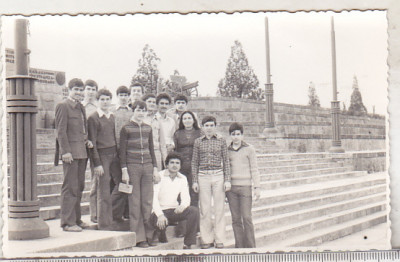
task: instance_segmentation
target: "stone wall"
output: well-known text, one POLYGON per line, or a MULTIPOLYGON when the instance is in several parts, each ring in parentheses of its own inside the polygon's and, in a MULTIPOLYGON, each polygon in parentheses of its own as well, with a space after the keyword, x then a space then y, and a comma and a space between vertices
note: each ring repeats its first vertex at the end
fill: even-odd
MULTIPOLYGON (((307 152, 320 152, 327 151, 331 145, 331 116, 330 109, 280 103, 274 103, 276 128, 278 132, 278 136, 274 139, 276 143, 288 151, 307 152)), ((206 115, 212 115, 216 117, 219 125, 218 129, 222 134, 226 134, 229 126, 232 122, 237 121, 243 123, 245 127, 245 135, 253 137, 260 137, 265 127, 265 102, 253 101, 254 100, 219 97, 198 97, 192 99, 189 104, 189 108, 198 114, 200 120, 206 115)), ((345 150, 367 150, 386 149, 385 139, 386 134, 384 118, 373 118, 369 116, 360 117, 341 115, 341 122, 342 126, 341 131, 342 144, 345 150)))

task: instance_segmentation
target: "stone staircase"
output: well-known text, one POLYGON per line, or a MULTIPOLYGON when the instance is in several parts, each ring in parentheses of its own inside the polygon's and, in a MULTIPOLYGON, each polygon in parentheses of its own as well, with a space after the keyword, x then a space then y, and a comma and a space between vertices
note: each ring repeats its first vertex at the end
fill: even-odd
MULTIPOLYGON (((328 153, 283 153, 276 148, 267 154, 261 152, 270 150, 262 147, 269 142, 256 143, 260 138, 249 139, 258 148, 258 162, 261 175, 261 182, 262 188, 261 197, 257 202, 253 202, 253 221, 255 229, 257 247, 270 246, 282 247, 313 246, 346 236, 381 223, 385 223, 387 219, 387 205, 386 186, 387 172, 369 174, 363 171, 354 171, 352 165, 339 159, 328 153)), ((59 218, 60 210, 60 194, 63 177, 61 160, 59 166, 54 167, 54 130, 38 130, 38 193, 41 207, 40 216, 46 220, 59 218)), ((183 239, 173 237, 173 227, 169 227, 167 231, 169 242, 157 245, 154 249, 180 249, 183 245, 183 239)), ((89 214, 90 170, 86 171, 86 184, 82 199, 82 214, 89 214)), ((229 208, 226 203, 227 240, 226 245, 234 248, 234 241, 229 208)))
MULTIPOLYGON (((261 175, 262 192, 259 200, 253 203, 252 211, 257 247, 273 247, 280 248, 289 247, 314 246, 346 236, 385 222, 387 219, 386 172, 368 174, 362 171, 353 171, 353 167, 333 160, 330 154, 322 153, 292 154, 259 154, 258 159, 261 175)), ((173 229, 167 229, 169 242, 155 247, 152 249, 180 249, 183 245, 183 238, 174 238, 173 229)), ((234 239, 229 208, 227 204, 225 209, 227 239, 226 246, 234 248, 234 239)))

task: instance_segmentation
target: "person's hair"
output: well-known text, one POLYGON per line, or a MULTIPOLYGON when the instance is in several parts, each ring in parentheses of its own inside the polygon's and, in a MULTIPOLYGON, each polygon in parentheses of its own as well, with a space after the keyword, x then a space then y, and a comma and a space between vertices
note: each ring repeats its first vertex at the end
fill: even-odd
POLYGON ((145 102, 141 100, 136 100, 134 103, 129 105, 132 109, 133 113, 135 111, 138 106, 139 108, 140 109, 146 109, 147 111, 147 106, 145 102))
POLYGON ((190 111, 186 111, 182 113, 180 118, 179 125, 179 130, 181 130, 185 129, 183 122, 183 116, 186 114, 190 114, 192 117, 194 121, 193 126, 193 128, 197 130, 200 129, 196 118, 194 115, 194 113, 190 111))
POLYGON ((171 97, 166 93, 159 93, 161 94, 157 95, 156 100, 156 104, 158 105, 161 99, 167 99, 171 105, 171 97))
POLYGON ((150 98, 156 98, 156 96, 152 93, 148 93, 150 94, 145 94, 144 97, 143 95, 141 99, 145 102, 150 98))
POLYGON ((125 86, 121 86, 117 88, 116 93, 117 95, 121 93, 125 93, 129 95, 130 95, 130 89, 129 89, 125 86))
POLYGON ((144 93, 144 89, 143 85, 137 82, 133 83, 130 85, 130 90, 134 87, 140 87, 143 95, 144 93))
POLYGON ((84 87, 84 84, 82 80, 78 78, 74 78, 70 80, 68 84, 68 88, 71 89, 74 87, 84 87))
POLYGON ((174 103, 175 103, 180 100, 182 100, 186 102, 186 104, 188 103, 188 99, 187 96, 186 96, 182 94, 178 94, 174 99, 174 103))
POLYGON ((97 92, 98 89, 98 86, 96 82, 94 80, 88 79, 90 80, 86 80, 84 86, 88 86, 95 87, 97 92))
POLYGON ((243 125, 239 123, 235 122, 231 124, 229 128, 229 134, 230 134, 234 131, 238 130, 242 133, 240 134, 243 134, 243 125))
POLYGON ((217 122, 215 117, 211 116, 205 116, 202 120, 202 125, 203 125, 208 122, 214 122, 215 125, 217 125, 217 122))
POLYGON ((182 164, 182 158, 180 154, 174 151, 173 151, 169 153, 166 158, 165 163, 166 167, 168 165, 170 160, 173 159, 179 159, 182 164))
POLYGON ((99 99, 101 95, 107 96, 111 97, 109 98, 112 99, 112 93, 108 90, 104 88, 99 90, 98 91, 96 96, 97 100, 99 99))

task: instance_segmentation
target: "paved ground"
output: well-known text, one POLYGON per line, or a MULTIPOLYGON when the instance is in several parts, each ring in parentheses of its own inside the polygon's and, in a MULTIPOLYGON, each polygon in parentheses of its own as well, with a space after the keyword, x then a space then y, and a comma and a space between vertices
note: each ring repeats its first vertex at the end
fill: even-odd
MULTIPOLYGON (((11 241, 4 240, 3 251, 3 255, 8 258, 15 257, 38 256, 38 253, 52 253, 59 257, 62 253, 74 254, 75 256, 77 250, 98 251, 103 251, 120 249, 128 246, 132 246, 136 242, 135 233, 127 231, 101 231, 93 229, 87 229, 80 232, 64 232, 60 226, 60 219, 46 221, 49 227, 50 233, 50 237, 42 239, 33 240, 11 241)), ((89 215, 82 216, 82 220, 87 223, 89 222, 89 215)))
POLYGON ((387 223, 381 224, 368 229, 337 240, 331 241, 318 246, 318 248, 323 248, 329 250, 369 250, 373 249, 382 250, 390 249, 390 239, 388 229, 388 224, 387 223))
MULTIPOLYGON (((34 253, 38 256, 37 252, 41 250, 56 248, 62 246, 75 245, 79 243, 83 246, 88 242, 111 237, 117 238, 126 237, 130 232, 105 231, 89 230, 79 233, 64 232, 59 226, 59 220, 51 220, 47 222, 50 228, 50 237, 45 239, 25 241, 5 241, 3 247, 4 257, 23 257, 30 256, 34 253)), ((328 242, 316 247, 306 247, 298 249, 303 251, 310 250, 329 250, 334 251, 357 250, 368 250, 375 249, 382 250, 389 249, 389 240, 387 230, 387 224, 381 224, 374 227, 351 235, 334 241, 328 242)), ((59 252, 52 255, 60 256, 61 254, 76 255, 86 255, 90 252, 59 252)), ((107 254, 112 255, 116 255, 129 254, 132 250, 129 252, 108 251, 107 254)), ((134 254, 146 253, 146 249, 134 248, 134 254)), ((184 250, 176 250, 175 253, 180 253, 185 252, 184 250)), ((89 217, 85 216, 83 221, 88 221, 89 217)), ((39 256, 50 256, 46 253, 39 256)), ((96 249, 100 248, 98 242, 97 243, 96 249)), ((159 251, 162 252, 171 253, 171 251, 159 251)), ((98 251, 91 254, 100 254, 98 251)), ((228 249, 222 251, 224 254, 228 249)), ((290 251, 285 248, 284 250, 290 251)), ((212 250, 206 250, 212 252, 212 250)))

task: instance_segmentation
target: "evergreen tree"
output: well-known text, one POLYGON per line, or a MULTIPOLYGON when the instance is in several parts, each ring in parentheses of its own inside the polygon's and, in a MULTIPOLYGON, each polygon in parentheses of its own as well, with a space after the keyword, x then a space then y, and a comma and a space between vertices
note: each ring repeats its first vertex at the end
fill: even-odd
POLYGON ((156 94, 160 86, 162 80, 158 68, 158 63, 161 61, 154 51, 147 43, 143 49, 141 60, 139 58, 137 73, 132 77, 131 84, 138 82, 144 86, 146 93, 152 93, 156 94))
POLYGON ((320 101, 318 95, 317 96, 315 86, 313 82, 310 82, 309 87, 308 93, 309 101, 309 105, 313 107, 320 107, 320 101))
POLYGON ((365 106, 363 105, 362 98, 361 94, 359 90, 357 78, 358 77, 354 76, 353 81, 353 91, 351 97, 350 105, 348 110, 348 114, 350 115, 361 116, 367 114, 367 110, 365 106))
POLYGON ((217 95, 227 97, 247 98, 261 100, 264 95, 263 90, 258 88, 259 82, 252 68, 248 65, 248 60, 243 50, 241 43, 237 39, 231 49, 231 54, 228 60, 227 66, 224 78, 219 81, 217 95))

